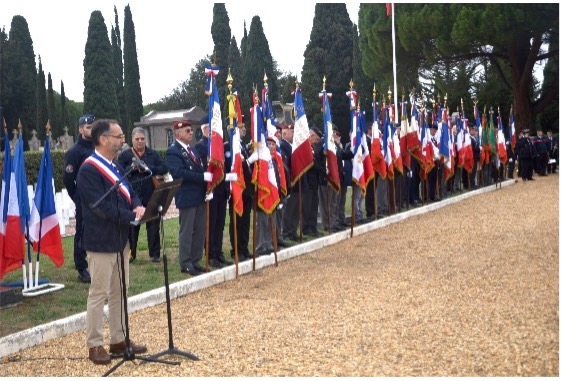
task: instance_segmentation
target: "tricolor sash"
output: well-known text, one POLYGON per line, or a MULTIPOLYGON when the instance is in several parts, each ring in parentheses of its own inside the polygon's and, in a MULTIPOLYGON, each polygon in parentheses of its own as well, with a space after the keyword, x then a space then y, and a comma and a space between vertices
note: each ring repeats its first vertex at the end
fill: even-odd
POLYGON ((131 197, 130 190, 127 184, 123 182, 123 178, 114 166, 109 164, 106 160, 102 159, 99 155, 94 152, 94 153, 83 162, 85 163, 89 163, 93 165, 113 186, 118 181, 120 181, 119 190, 126 199, 130 205, 131 203, 131 197))

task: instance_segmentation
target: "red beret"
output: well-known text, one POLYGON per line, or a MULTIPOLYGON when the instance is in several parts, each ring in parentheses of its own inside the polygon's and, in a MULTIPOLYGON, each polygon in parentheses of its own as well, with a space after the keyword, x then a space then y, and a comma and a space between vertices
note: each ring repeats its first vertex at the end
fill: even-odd
POLYGON ((174 131, 175 130, 186 127, 191 127, 191 123, 188 121, 184 120, 182 121, 176 121, 173 126, 174 131))

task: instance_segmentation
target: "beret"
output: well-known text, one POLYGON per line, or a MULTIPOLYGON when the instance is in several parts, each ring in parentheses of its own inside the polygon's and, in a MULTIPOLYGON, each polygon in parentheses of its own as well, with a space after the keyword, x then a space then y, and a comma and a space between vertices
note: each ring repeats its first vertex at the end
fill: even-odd
POLYGON ((85 114, 79 118, 79 125, 91 124, 95 121, 95 117, 93 114, 89 113, 88 113, 86 114, 85 114))
POLYGON ((185 120, 181 121, 176 121, 173 126, 174 131, 175 130, 186 127, 191 127, 191 123, 185 120))

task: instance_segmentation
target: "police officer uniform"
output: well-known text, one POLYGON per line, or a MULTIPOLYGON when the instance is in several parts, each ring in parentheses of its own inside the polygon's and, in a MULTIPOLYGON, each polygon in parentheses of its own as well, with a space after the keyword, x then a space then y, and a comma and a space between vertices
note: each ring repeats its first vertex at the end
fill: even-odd
MULTIPOLYGON (((90 283, 90 275, 88 271, 88 264, 86 260, 86 252, 83 247, 82 243, 83 235, 83 227, 82 210, 79 196, 77 192, 77 181, 78 171, 82 164, 94 151, 94 146, 92 141, 83 137, 81 130, 76 142, 66 153, 64 162, 65 170, 63 177, 63 183, 76 208, 75 217, 74 254, 74 259, 75 267, 78 272, 78 280, 84 283, 90 283)), ((93 114, 85 114, 79 118, 79 129, 87 128, 94 122, 95 118, 93 114)))

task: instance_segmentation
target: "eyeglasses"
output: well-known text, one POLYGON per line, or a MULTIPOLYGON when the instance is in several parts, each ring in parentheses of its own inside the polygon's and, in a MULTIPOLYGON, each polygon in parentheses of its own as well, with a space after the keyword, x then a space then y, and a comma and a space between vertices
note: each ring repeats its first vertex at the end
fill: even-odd
POLYGON ((119 139, 125 139, 125 134, 114 135, 110 134, 104 134, 103 136, 111 137, 119 139))
POLYGON ((187 129, 186 127, 185 131, 188 133, 192 133, 194 131, 191 129, 187 129))

